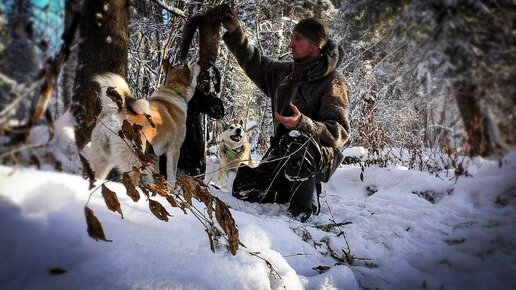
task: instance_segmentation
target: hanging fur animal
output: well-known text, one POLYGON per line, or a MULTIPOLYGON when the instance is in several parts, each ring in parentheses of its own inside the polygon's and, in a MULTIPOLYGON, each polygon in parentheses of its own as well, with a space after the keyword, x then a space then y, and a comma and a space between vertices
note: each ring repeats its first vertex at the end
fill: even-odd
POLYGON ((197 29, 199 30, 199 63, 201 71, 198 80, 198 88, 202 89, 205 93, 209 93, 212 89, 211 85, 210 68, 215 75, 214 84, 214 91, 220 93, 220 71, 214 66, 218 55, 220 39, 220 29, 222 21, 226 11, 231 8, 226 4, 222 4, 209 9, 203 14, 198 14, 189 19, 184 25, 180 47, 180 53, 179 57, 182 62, 186 61, 192 40, 197 29))

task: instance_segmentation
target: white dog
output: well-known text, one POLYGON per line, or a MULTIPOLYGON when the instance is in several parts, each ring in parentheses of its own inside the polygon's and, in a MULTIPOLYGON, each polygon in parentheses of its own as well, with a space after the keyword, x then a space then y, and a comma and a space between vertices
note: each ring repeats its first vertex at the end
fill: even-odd
POLYGON ((230 170, 237 170, 240 164, 244 164, 252 167, 254 165, 251 158, 249 141, 246 133, 241 125, 231 124, 220 136, 221 141, 218 146, 219 150, 220 165, 219 176, 219 180, 223 181, 227 181, 227 175, 230 170))
POLYGON ((169 67, 165 84, 153 93, 148 100, 139 100, 131 104, 131 108, 138 114, 132 114, 124 110, 120 112, 118 106, 106 93, 107 88, 114 87, 124 100, 131 95, 128 86, 124 79, 118 75, 112 74, 97 75, 94 79, 101 87, 101 94, 102 110, 92 134, 91 141, 91 157, 90 164, 97 178, 104 179, 113 167, 117 167, 123 172, 132 172, 133 166, 140 167, 140 162, 132 147, 128 145, 127 140, 122 139, 117 133, 121 130, 124 118, 133 124, 137 124, 143 126, 140 137, 144 148, 147 140, 152 146, 157 156, 167 153, 167 179, 174 184, 176 176, 177 165, 180 149, 186 135, 186 123, 187 105, 194 94, 199 67, 196 63, 188 67, 169 67), (149 114, 155 126, 151 124, 143 113, 149 114))

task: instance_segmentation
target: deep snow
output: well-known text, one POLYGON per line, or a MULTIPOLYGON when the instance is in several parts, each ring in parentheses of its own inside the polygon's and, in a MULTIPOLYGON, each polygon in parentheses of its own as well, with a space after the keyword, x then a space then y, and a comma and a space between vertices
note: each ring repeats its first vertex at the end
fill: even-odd
MULTIPOLYGON (((212 254, 206 232, 196 218, 162 202, 173 216, 169 222, 158 221, 150 212, 145 198, 134 204, 121 184, 110 182, 105 185, 118 193, 125 219, 108 210, 99 191, 94 193, 88 205, 103 224, 106 237, 114 242, 97 242, 88 236, 83 209, 90 194, 87 181, 78 176, 58 173, 46 166, 41 170, 0 166, 0 289, 360 289, 516 289, 516 150, 504 157, 501 168, 497 162, 478 159, 471 163, 469 171, 474 177, 440 178, 433 175, 400 167, 367 167, 362 182, 358 166, 341 166, 323 190, 321 213, 304 224, 287 217, 285 205, 253 204, 236 200, 225 187, 210 187, 213 194, 227 203, 238 226, 241 241, 246 247, 233 256, 221 245, 212 254), (348 250, 356 258, 352 264, 342 264, 343 250, 348 250), (330 270, 320 274, 312 268, 326 265, 330 270), (67 271, 58 275, 50 275, 50 269, 67 271), (249 253, 259 253, 260 259, 249 253), (271 270, 263 258, 273 266, 271 270)), ((209 161, 208 171, 216 170, 217 160, 212 157, 209 161)), ((207 176, 207 182, 217 183, 212 174, 207 176)), ((203 204, 195 203, 198 208, 203 208, 203 204)))

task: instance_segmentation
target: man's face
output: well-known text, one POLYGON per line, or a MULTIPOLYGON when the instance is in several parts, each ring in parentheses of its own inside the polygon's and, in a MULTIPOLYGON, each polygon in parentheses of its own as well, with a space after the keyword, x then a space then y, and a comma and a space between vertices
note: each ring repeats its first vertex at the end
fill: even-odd
POLYGON ((291 50, 292 57, 294 61, 301 61, 311 59, 320 56, 321 52, 319 48, 315 46, 306 39, 300 34, 296 31, 293 31, 289 47, 291 50))

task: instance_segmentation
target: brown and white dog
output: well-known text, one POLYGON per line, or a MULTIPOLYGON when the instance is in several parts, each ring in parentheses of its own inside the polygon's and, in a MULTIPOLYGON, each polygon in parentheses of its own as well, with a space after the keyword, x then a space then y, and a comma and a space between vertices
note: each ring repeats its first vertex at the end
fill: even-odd
POLYGON ((251 158, 249 141, 246 133, 242 126, 237 124, 231 124, 220 136, 220 142, 218 146, 219 150, 220 165, 219 178, 220 181, 227 181, 227 175, 230 170, 237 170, 241 163, 250 166, 254 166, 253 162, 251 158))
POLYGON ((180 149, 186 135, 186 123, 187 105, 194 94, 199 67, 196 63, 190 66, 174 67, 169 67, 165 84, 152 93, 148 100, 138 100, 129 106, 138 114, 131 114, 123 110, 119 112, 118 106, 106 93, 107 88, 112 87, 125 99, 131 95, 127 84, 123 78, 114 74, 105 74, 97 76, 93 79, 101 86, 101 94, 102 110, 96 126, 92 132, 90 164, 97 178, 104 179, 113 167, 117 167, 123 172, 133 171, 133 166, 140 167, 141 163, 131 147, 117 134, 121 129, 125 117, 130 123, 142 125, 141 135, 143 147, 148 140, 157 156, 167 153, 167 178, 173 185, 175 181, 180 149), (155 127, 151 124, 143 113, 150 115, 155 127))

